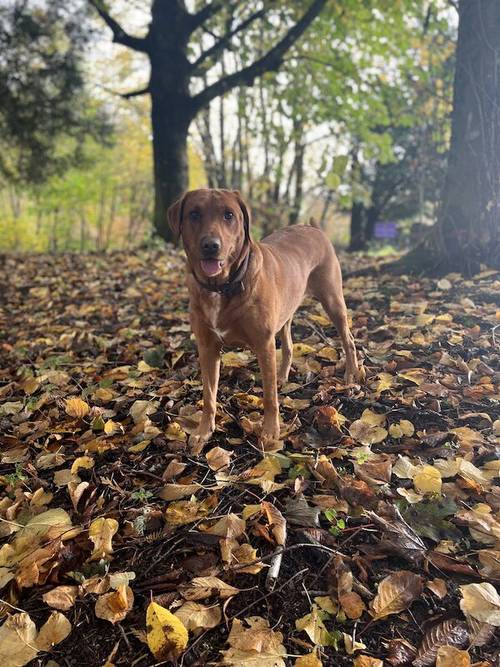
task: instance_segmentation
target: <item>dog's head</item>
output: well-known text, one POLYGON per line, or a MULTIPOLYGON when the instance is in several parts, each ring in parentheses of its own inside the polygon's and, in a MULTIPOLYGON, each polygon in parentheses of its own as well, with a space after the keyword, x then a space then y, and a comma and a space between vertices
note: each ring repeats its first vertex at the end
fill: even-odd
POLYGON ((202 279, 217 277, 220 281, 227 279, 233 265, 241 256, 245 246, 250 242, 250 213, 239 192, 221 189, 198 189, 186 193, 168 209, 168 220, 175 237, 181 237, 191 267, 202 279))

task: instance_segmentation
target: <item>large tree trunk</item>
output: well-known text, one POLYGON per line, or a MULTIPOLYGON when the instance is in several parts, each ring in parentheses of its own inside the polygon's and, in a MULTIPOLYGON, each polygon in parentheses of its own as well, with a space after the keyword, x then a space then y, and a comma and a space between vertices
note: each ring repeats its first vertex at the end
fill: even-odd
POLYGON ((351 211, 350 234, 350 243, 348 249, 349 252, 359 251, 365 249, 366 245, 364 236, 365 216, 365 207, 362 202, 354 200, 352 204, 351 211))
POLYGON ((153 143, 155 200, 154 213, 154 226, 156 233, 166 241, 172 240, 171 231, 168 225, 166 213, 168 207, 188 186, 187 138, 190 124, 195 115, 190 95, 189 84, 191 73, 187 53, 189 31, 186 25, 186 16, 183 4, 174 1, 154 0, 152 7, 152 19, 148 38, 151 69, 151 77, 149 87, 152 102, 151 111, 153 143))
POLYGON ((456 271, 471 275, 478 271, 482 264, 500 267, 500 0, 459 0, 459 22, 452 120, 452 132, 447 173, 438 220, 427 239, 402 261, 406 268, 435 274, 456 271))

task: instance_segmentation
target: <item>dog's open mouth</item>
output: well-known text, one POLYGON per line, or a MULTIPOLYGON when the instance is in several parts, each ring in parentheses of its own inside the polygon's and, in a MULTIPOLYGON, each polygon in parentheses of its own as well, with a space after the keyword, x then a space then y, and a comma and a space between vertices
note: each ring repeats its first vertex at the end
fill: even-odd
POLYGON ((221 271, 224 263, 222 260, 214 259, 201 259, 201 267, 203 271, 207 276, 212 277, 218 275, 221 271))

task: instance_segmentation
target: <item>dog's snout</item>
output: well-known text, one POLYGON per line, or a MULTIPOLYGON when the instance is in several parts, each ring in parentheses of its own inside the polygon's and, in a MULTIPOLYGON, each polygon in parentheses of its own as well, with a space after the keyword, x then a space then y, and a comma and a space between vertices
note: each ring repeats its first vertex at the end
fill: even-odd
POLYGON ((201 243, 201 247, 202 251, 205 256, 216 257, 221 249, 221 242, 219 238, 212 236, 207 236, 202 239, 201 243))

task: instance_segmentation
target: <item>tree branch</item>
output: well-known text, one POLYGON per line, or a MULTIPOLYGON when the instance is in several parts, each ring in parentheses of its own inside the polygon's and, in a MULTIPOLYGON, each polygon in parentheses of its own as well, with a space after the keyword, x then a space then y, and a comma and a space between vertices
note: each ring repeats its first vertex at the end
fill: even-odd
POLYGON ((251 15, 235 28, 227 33, 213 45, 201 54, 198 58, 192 65, 193 69, 197 69, 205 60, 215 55, 223 49, 227 48, 232 37, 244 30, 252 23, 259 18, 263 17, 266 13, 266 9, 262 9, 255 12, 251 15))
POLYGON ((124 93, 120 94, 121 97, 125 99, 129 99, 135 97, 144 95, 149 93, 150 89, 149 85, 145 87, 144 88, 126 93, 124 93))
POLYGON ((221 10, 225 3, 213 0, 210 4, 206 5, 196 13, 190 16, 190 23, 191 33, 199 27, 206 21, 221 10))
POLYGON ((146 39, 133 36, 128 34, 116 20, 112 18, 105 8, 103 0, 89 0, 90 4, 95 8, 108 27, 110 28, 113 34, 113 42, 126 46, 134 50, 147 53, 148 52, 147 41, 146 39))
POLYGON ((312 4, 302 17, 270 51, 249 66, 220 79, 196 95, 192 99, 195 108, 200 109, 213 99, 240 85, 251 86, 256 78, 266 72, 277 70, 281 64, 285 54, 304 32, 317 15, 321 12, 327 0, 313 0, 312 4))

